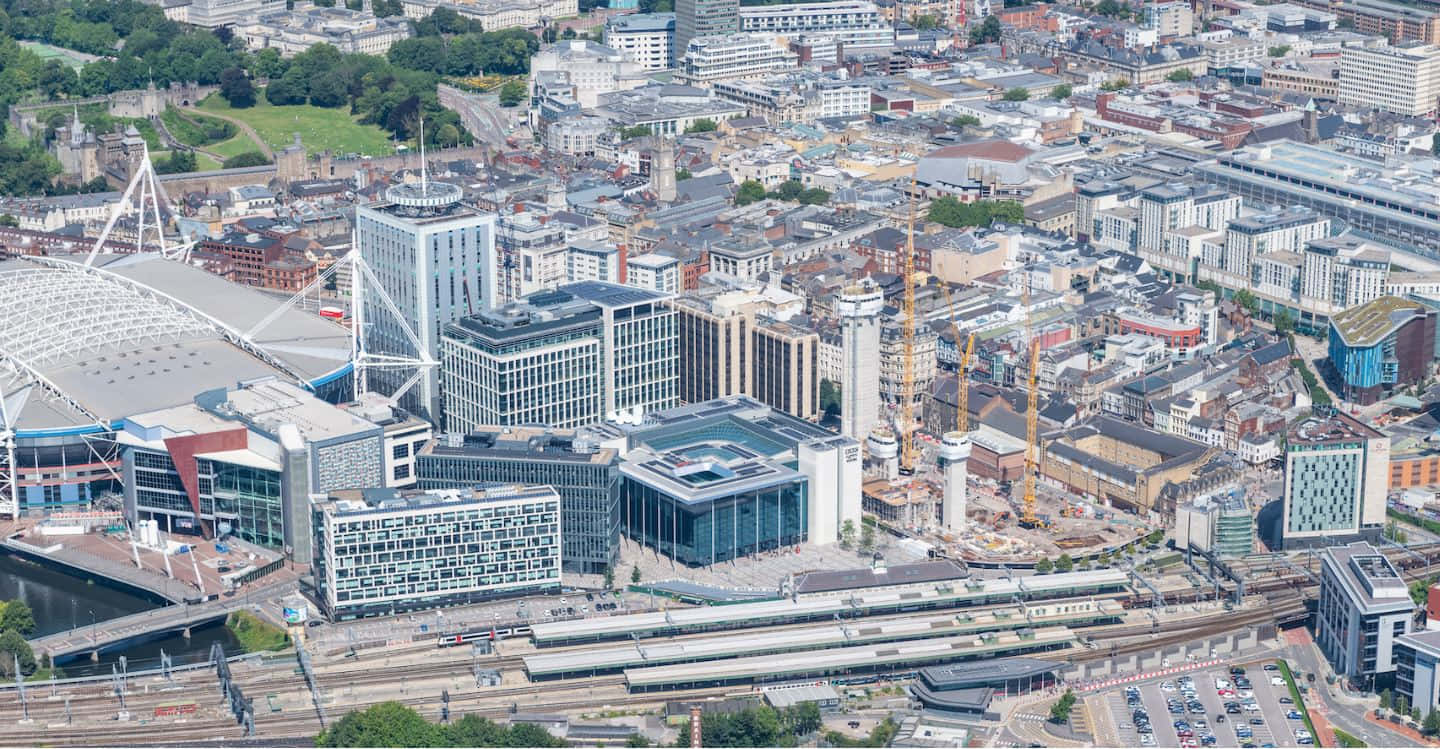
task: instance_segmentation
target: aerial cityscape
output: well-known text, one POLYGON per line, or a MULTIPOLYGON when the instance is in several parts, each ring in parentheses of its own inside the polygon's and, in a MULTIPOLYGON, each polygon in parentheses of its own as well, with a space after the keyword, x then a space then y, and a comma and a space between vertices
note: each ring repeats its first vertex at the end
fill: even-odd
POLYGON ((1440 747, 1440 0, 0 0, 0 746, 1440 747))

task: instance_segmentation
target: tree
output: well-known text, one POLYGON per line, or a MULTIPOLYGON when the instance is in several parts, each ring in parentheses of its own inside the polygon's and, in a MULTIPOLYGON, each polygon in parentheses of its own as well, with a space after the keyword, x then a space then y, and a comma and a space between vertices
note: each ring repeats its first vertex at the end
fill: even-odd
POLYGON ((555 43, 558 39, 558 32, 555 26, 546 26, 542 33, 542 41, 551 44, 555 43))
POLYGON ((347 80, 338 73, 324 74, 311 78, 309 89, 309 104, 325 108, 336 108, 349 103, 349 93, 347 80))
POLYGON ((1119 19, 1123 19, 1128 18, 1131 14, 1131 10, 1127 5, 1116 0, 1101 0, 1091 9, 1097 14, 1119 19))
POLYGON ((1058 572, 1063 573, 1071 571, 1074 565, 1073 559, 1066 553, 1062 553, 1055 562, 1055 570, 1058 572))
POLYGON ((287 73, 278 79, 271 79, 265 90, 265 95, 268 102, 273 105, 278 106, 301 104, 305 103, 307 92, 303 75, 287 73))
POLYGON ((1047 558, 1042 558, 1036 562, 1034 568, 1036 573, 1041 574, 1049 574, 1054 568, 1053 563, 1047 558))
POLYGON ((954 127, 962 129, 968 126, 978 126, 982 123, 978 117, 971 115, 960 115, 951 119, 950 124, 954 127))
POLYGON ((870 524, 862 524, 860 538, 860 545, 863 550, 871 550, 875 545, 876 539, 876 535, 874 526, 870 524))
POLYGON ((1246 289, 1241 289, 1235 292, 1232 298, 1234 302, 1246 310, 1252 316, 1258 313, 1259 309, 1258 301, 1251 292, 1246 289))
POLYGON ((735 206, 744 206, 765 199, 766 193, 763 185, 759 182, 755 180, 745 180, 739 187, 735 200, 735 206))
POLYGON ((1396 712, 1405 715, 1409 715, 1409 704, 1407 699, 1404 695, 1400 695, 1395 698, 1394 704, 1396 712))
POLYGON ((857 532, 853 519, 846 519, 842 524, 840 532, 840 543, 842 548, 848 549, 853 547, 856 541, 857 532))
POLYGON ((174 174, 192 172, 198 169, 197 158, 193 152, 188 150, 176 150, 168 157, 154 162, 154 168, 158 174, 174 174))
POLYGON ((1124 79, 1112 79, 1101 84, 1102 91, 1109 92, 1113 92, 1122 90, 1130 86, 1128 81, 1124 79))
POLYGON ((0 226, 9 227, 18 227, 18 220, 11 214, 5 213, 7 214, 0 215, 0 226))
POLYGON ((1285 57, 1291 49, 1291 45, 1276 45, 1268 48, 1267 52, 1269 57, 1276 58, 1285 57))
POLYGON ((830 196, 829 192, 821 188, 808 188, 802 192, 798 198, 799 202, 804 205, 823 205, 829 202, 830 196))
POLYGON ((684 129, 684 133, 688 134, 697 133, 713 132, 717 130, 718 126, 714 119, 707 118, 699 118, 694 121, 684 129))
POLYGON ((622 140, 628 140, 633 138, 644 137, 653 134, 651 127, 647 125, 638 125, 630 127, 621 127, 618 132, 622 140))
POLYGON ((1284 335, 1292 332, 1295 328, 1295 319, 1288 309, 1281 309, 1274 315, 1273 322, 1275 329, 1278 334, 1284 335))
POLYGON ((16 599, 5 602, 0 609, 0 631, 15 631, 24 636, 32 635, 37 627, 31 608, 22 600, 16 599))
POLYGON ((453 123, 445 123, 434 130, 433 142, 437 145, 444 147, 453 147, 459 144, 461 137, 461 133, 459 127, 453 123))
POLYGON ((223 163, 223 168, 228 169, 247 167, 268 165, 272 162, 262 153, 258 151, 247 151, 228 158, 223 163))
POLYGON ((819 387, 819 407, 828 415, 839 415, 841 407, 841 397, 840 386, 831 380, 822 378, 819 387))
POLYGON ((1167 75, 1167 80, 1171 82, 1188 82, 1193 80, 1194 76, 1192 71, 1186 68, 1181 68, 1173 71, 1167 75))
POLYGON ((650 747, 651 743, 645 736, 639 733, 632 733, 625 741, 624 746, 633 748, 644 747, 650 747))
POLYGON ((1016 102, 1020 102, 1028 100, 1030 96, 1029 90, 1022 87, 1014 87, 1006 91, 1003 96, 1003 101, 1016 102))
POLYGON ((632 566, 631 581, 632 584, 639 584, 643 578, 637 564, 632 566))
POLYGON ((1146 536, 1145 540, 1146 544, 1151 546, 1159 544, 1164 538, 1164 530, 1156 530, 1146 536))
POLYGON ((1072 95, 1073 91, 1071 84, 1060 84, 1052 89, 1050 93, 1051 98, 1058 101, 1067 99, 1072 95))
POLYGON ((927 14, 915 15, 911 20, 911 26, 918 30, 931 30, 939 27, 939 20, 935 15, 927 14))
POLYGON ((1067 689, 1063 696, 1052 705, 1050 711, 1050 721, 1059 724, 1067 722, 1076 699, 1072 691, 1067 689))
POLYGON ((693 176, 689 169, 682 167, 676 168, 676 181, 678 182, 691 179, 693 176))
POLYGON ((1393 704, 1393 693, 1388 687, 1379 694, 1379 707, 1383 710, 1389 710, 1393 704))
POLYGON ((1440 712, 1433 708, 1426 715, 1422 724, 1422 732, 1428 736, 1433 736, 1440 732, 1440 712))
POLYGON ((974 45, 1000 42, 1002 27, 998 17, 991 15, 986 17, 980 25, 972 29, 970 36, 970 43, 974 45))
POLYGON ((604 570, 603 575, 603 585, 605 589, 609 590, 614 588, 614 582, 615 580, 613 566, 607 565, 604 570))
POLYGON ((803 185, 797 180, 788 180, 784 182, 774 191, 767 193, 767 197, 788 201, 796 201, 804 189, 803 185))
POLYGON ((510 80, 501 87, 499 94, 499 100, 502 107, 514 107, 523 101, 526 97, 527 92, 525 84, 517 80, 510 80))
POLYGON ((15 664, 18 657, 21 675, 31 675, 37 669, 37 664, 30 646, 23 635, 19 631, 11 629, 0 633, 0 676, 9 680, 13 680, 15 676, 15 664))
POLYGON ((929 220, 938 223, 955 228, 971 226, 988 226, 996 220, 1010 223, 1022 223, 1024 218, 1024 208, 1020 203, 1013 201, 979 201, 971 203, 962 203, 952 196, 942 196, 933 200, 927 215, 929 220))
POLYGON ((254 105, 256 101, 254 88, 249 78, 243 70, 237 67, 227 68, 221 75, 220 94, 233 108, 248 108, 254 105))

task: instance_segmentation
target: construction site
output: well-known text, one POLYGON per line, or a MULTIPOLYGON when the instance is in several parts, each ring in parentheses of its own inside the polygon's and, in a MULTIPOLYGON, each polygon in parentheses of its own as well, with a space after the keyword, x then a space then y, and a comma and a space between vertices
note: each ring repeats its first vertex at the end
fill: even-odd
POLYGON ((1020 289, 1025 319, 1021 343, 1017 348, 1015 384, 1024 391, 1024 445, 1007 435, 981 434, 969 403, 975 355, 976 333, 963 333, 956 319, 948 285, 940 283, 958 353, 955 423, 925 422, 918 415, 918 403, 926 395, 917 385, 917 362, 934 355, 934 345, 917 326, 916 292, 928 279, 915 266, 915 200, 911 192, 903 270, 904 290, 894 317, 902 349, 898 373, 887 373, 899 383, 893 398, 888 398, 881 331, 886 302, 883 290, 866 282, 846 288, 839 301, 847 381, 859 384, 843 393, 842 432, 863 442, 866 454, 863 499, 866 522, 928 545, 937 554, 972 560, 1031 562, 1065 553, 1073 557, 1096 556, 1132 543, 1153 531, 1142 519, 1087 500, 1042 479, 1039 424, 1040 390, 1037 381, 1040 342, 1035 335, 1028 280, 1020 289), (973 466, 976 449, 987 455, 1023 452, 1023 467, 1016 478, 978 476, 973 466))

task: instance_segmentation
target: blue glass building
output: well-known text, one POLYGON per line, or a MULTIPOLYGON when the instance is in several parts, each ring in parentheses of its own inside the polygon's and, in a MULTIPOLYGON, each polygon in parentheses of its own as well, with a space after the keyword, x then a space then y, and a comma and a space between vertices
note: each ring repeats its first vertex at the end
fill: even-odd
POLYGON ((1329 332, 1329 357, 1344 386, 1343 398, 1361 405, 1373 404, 1387 395, 1397 385, 1420 383, 1427 375, 1435 353, 1436 337, 1436 310, 1420 303, 1393 296, 1385 296, 1351 308, 1331 318, 1329 332))
POLYGON ((608 444, 623 441, 627 448, 619 468, 621 479, 621 529, 628 537, 688 565, 707 565, 801 543, 832 544, 844 522, 860 523, 861 491, 860 447, 854 440, 836 435, 819 426, 772 409, 748 396, 731 396, 652 413, 639 425, 610 424, 588 428, 593 439, 608 444))

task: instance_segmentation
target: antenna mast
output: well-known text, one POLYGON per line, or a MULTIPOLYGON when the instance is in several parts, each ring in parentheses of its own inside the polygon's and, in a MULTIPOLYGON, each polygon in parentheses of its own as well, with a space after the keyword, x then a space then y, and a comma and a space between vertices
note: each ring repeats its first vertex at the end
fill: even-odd
POLYGON ((419 143, 421 159, 421 183, 422 195, 428 196, 428 170, 426 160, 424 129, 424 124, 423 115, 420 118, 420 126, 419 143))

